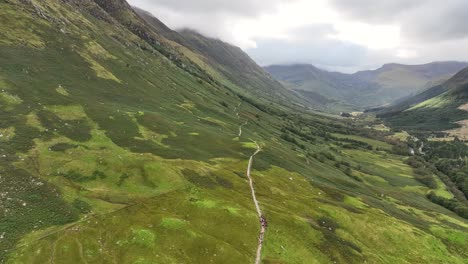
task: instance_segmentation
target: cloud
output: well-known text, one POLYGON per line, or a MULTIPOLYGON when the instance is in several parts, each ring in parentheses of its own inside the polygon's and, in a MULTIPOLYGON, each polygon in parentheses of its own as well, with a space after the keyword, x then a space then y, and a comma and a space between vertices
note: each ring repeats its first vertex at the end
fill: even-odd
POLYGON ((182 13, 187 13, 192 14, 197 13, 206 15, 215 14, 226 14, 230 15, 252 17, 267 12, 269 12, 276 9, 281 2, 290 2, 286 0, 241 0, 231 1, 209 0, 176 0, 178 1, 170 0, 159 0, 155 1, 151 0, 134 0, 130 3, 140 6, 150 8, 156 6, 161 7, 182 13))
POLYGON ((390 23, 399 25, 403 37, 409 40, 428 41, 443 41, 457 39, 463 39, 468 37, 468 27, 466 27, 468 10, 468 1, 464 0, 446 0, 442 1, 438 0, 384 0, 380 1, 370 0, 330 0, 331 5, 339 12, 348 18, 370 24, 376 23, 383 24, 388 24, 390 23))
POLYGON ((390 62, 413 64, 441 60, 468 60, 468 16, 468 1, 462 0, 315 0, 241 0, 232 1, 211 0, 129 0, 130 3, 151 12, 170 27, 174 29, 189 27, 205 35, 218 38, 243 48, 261 65, 284 63, 308 63, 334 70, 351 71, 376 68, 382 64, 390 62))
POLYGON ((224 40, 245 48, 256 45, 248 36, 234 32, 237 26, 247 20, 258 18, 265 14, 273 13, 286 3, 293 3, 299 0, 237 0, 233 1, 211 0, 144 0, 129 0, 130 4, 139 7, 152 13, 173 29, 189 28, 194 29, 207 36, 220 38, 224 40))
POLYGON ((330 0, 330 4, 341 14, 354 20, 358 20, 364 22, 368 22, 386 24, 395 20, 408 11, 419 7, 426 2, 430 1, 432 0, 376 0, 330 0))
POLYGON ((296 37, 283 39, 269 38, 264 38, 256 39, 257 47, 245 50, 249 55, 261 65, 306 63, 310 63, 320 68, 335 71, 351 73, 361 70, 377 68, 392 59, 393 51, 389 49, 383 50, 371 50, 364 46, 344 41, 331 37, 336 32, 333 26, 325 24, 299 28, 292 30, 291 35, 296 37))

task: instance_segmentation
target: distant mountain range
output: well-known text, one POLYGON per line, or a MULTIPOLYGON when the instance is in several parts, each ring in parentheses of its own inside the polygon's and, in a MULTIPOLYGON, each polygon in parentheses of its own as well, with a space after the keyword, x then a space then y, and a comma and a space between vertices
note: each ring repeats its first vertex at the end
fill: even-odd
POLYGON ((288 65, 276 65, 265 67, 266 70, 286 86, 300 94, 311 103, 324 110, 335 112, 348 109, 359 110, 370 107, 389 104, 397 100, 417 93, 441 83, 447 80, 460 70, 468 66, 467 62, 436 62, 420 65, 387 64, 376 70, 362 71, 352 74, 347 74, 323 70, 311 65, 304 64, 288 65))

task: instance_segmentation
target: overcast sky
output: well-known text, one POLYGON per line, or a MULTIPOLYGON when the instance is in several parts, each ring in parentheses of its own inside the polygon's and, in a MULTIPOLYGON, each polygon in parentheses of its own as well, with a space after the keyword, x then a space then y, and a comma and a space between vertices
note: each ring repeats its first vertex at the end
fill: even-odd
POLYGON ((444 60, 468 61, 468 0, 278 0, 128 0, 131 4, 149 11, 173 29, 184 28, 192 28, 208 36, 219 38, 242 48, 261 65, 303 63, 309 63, 325 69, 349 72, 359 70, 376 68, 385 63, 392 62, 415 64, 444 60))

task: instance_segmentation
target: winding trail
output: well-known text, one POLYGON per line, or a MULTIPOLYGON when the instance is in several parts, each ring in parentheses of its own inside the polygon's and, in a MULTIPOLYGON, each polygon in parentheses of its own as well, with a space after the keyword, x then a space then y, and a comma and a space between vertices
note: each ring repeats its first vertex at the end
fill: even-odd
POLYGON ((266 223, 261 210, 258 200, 257 201, 254 185, 253 180, 251 176, 251 169, 253 162, 253 160, 254 156, 258 154, 261 150, 260 146, 255 142, 256 146, 257 144, 257 149, 255 153, 251 156, 250 157, 247 170, 247 174, 246 172, 248 178, 251 191, 252 197, 261 225, 260 231, 258 239, 258 244, 256 254, 255 264, 259 264, 261 261, 261 253, 264 239, 264 235, 266 230, 266 223))
POLYGON ((239 126, 239 132, 238 137, 240 138, 242 135, 242 127, 248 124, 247 120, 245 123, 239 126))
MULTIPOLYGON (((266 219, 263 215, 258 201, 256 195, 253 179, 251 175, 251 170, 253 162, 254 157, 261 151, 261 149, 257 142, 253 141, 256 145, 256 151, 250 156, 246 173, 248 179, 252 197, 258 216, 260 224, 260 232, 258 237, 258 241, 256 253, 255 264, 261 264, 261 255, 264 239, 265 231, 266 233, 267 223, 266 219)), ((239 120, 241 119, 238 110, 241 106, 242 102, 233 109, 236 115, 239 120)), ((242 135, 242 127, 248 124, 248 121, 247 121, 239 126, 239 135, 238 133, 239 139, 242 135)))
MULTIPOLYGON (((238 118, 240 122, 241 121, 241 117, 240 117, 238 109, 239 109, 242 104, 242 102, 240 102, 234 109, 234 111, 237 117, 237 120, 238 118)), ((243 126, 244 126, 248 125, 248 121, 244 121, 246 122, 240 125, 239 126, 239 130, 238 137, 240 138, 242 135, 242 130, 243 126)))

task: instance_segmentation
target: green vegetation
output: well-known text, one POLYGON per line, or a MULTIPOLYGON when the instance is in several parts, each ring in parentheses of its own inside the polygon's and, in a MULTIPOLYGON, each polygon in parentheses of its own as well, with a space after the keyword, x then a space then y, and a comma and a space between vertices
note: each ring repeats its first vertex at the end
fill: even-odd
MULTIPOLYGON (((7 37, 0 40, 0 85, 7 86, 0 114, 0 190, 0 263, 252 263, 257 245, 258 221, 245 174, 249 158, 259 144, 263 149, 254 159, 252 174, 260 204, 269 223, 262 256, 264 263, 331 263, 466 263, 468 221, 426 198, 431 189, 417 181, 413 168, 404 163, 409 158, 394 150, 399 143, 388 138, 391 132, 366 129, 368 123, 317 115, 288 102, 288 92, 281 90, 280 102, 270 99, 265 91, 273 81, 256 65, 254 75, 236 61, 231 46, 199 36, 190 36, 187 43, 167 38, 158 30, 145 24, 123 0, 45 1, 0 1, 0 34, 7 37), (206 58, 209 62, 205 64, 188 57, 206 58), (239 126, 243 123, 243 135, 238 137, 239 126), (221 63, 222 59, 228 59, 228 67, 221 63)), ((452 189, 444 179, 437 190, 452 189)))
POLYGON ((468 111, 461 109, 462 105, 466 104, 468 96, 467 90, 468 74, 468 67, 458 73, 444 84, 436 86, 412 97, 398 104, 380 112, 377 116, 382 118, 394 128, 402 128, 406 130, 418 131, 439 131, 457 128, 456 122, 468 119, 468 111))

